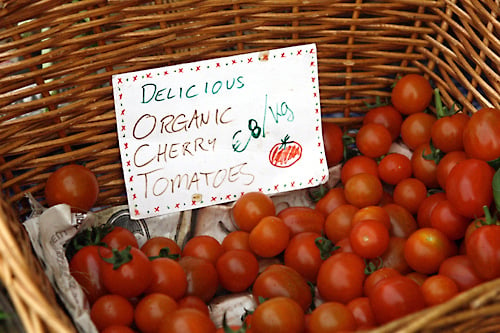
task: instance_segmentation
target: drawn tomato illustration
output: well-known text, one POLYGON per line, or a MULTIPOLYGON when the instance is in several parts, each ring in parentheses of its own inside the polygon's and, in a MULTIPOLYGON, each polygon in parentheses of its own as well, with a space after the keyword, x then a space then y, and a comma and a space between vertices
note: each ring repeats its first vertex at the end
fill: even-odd
POLYGON ((298 143, 294 141, 291 141, 289 135, 286 135, 281 141, 281 142, 274 145, 271 149, 269 155, 269 160, 272 165, 277 167, 284 168, 289 167, 296 163, 300 159, 302 155, 302 146, 298 143))

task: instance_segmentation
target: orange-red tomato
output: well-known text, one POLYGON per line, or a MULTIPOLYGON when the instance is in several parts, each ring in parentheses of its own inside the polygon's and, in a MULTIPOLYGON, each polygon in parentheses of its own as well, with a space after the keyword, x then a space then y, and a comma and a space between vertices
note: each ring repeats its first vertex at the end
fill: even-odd
POLYGON ((261 192, 247 192, 237 199, 233 206, 232 210, 233 222, 238 229, 249 232, 263 217, 275 215, 276 211, 274 203, 270 197, 261 192))

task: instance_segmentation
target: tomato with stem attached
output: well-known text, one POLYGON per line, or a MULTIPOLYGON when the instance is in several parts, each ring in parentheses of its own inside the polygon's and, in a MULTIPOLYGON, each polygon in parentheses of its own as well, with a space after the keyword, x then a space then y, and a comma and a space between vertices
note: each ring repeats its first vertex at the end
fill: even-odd
POLYGON ((122 250, 114 249, 101 248, 100 253, 102 260, 102 277, 104 285, 109 292, 129 298, 136 297, 142 294, 149 285, 152 279, 152 267, 148 257, 141 251, 137 248, 128 246, 122 250))

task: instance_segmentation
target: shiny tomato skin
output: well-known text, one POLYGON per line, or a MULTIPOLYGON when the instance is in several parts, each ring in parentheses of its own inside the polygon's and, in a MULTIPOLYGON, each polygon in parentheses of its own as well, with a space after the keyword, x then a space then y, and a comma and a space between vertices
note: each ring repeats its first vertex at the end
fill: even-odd
POLYGON ((407 115, 419 112, 423 112, 429 105, 432 99, 433 93, 432 87, 429 81, 421 75, 412 73, 405 75, 396 82, 391 92, 391 102, 398 111, 405 115, 407 115))
POLYGON ((135 331, 131 328, 129 326, 121 325, 113 325, 106 327, 103 331, 102 329, 101 333, 135 333, 135 331))
POLYGON ((420 180, 429 188, 439 188, 439 183, 437 177, 437 165, 435 161, 431 159, 426 159, 423 155, 431 154, 431 148, 429 143, 425 143, 416 147, 412 155, 411 160, 413 175, 416 178, 420 180))
POLYGON ((402 206, 398 204, 394 203, 390 203, 383 206, 383 208, 389 214, 392 227, 391 230, 391 236, 406 238, 408 237, 418 228, 416 220, 409 210, 402 206))
POLYGON ((93 207, 97 200, 99 192, 99 185, 95 174, 85 166, 76 164, 69 164, 58 169, 48 177, 45 187, 45 197, 49 206, 64 203, 69 205, 73 211, 80 212, 87 212, 93 207))
POLYGON ((105 259, 110 259, 116 256, 115 251, 129 251, 131 259, 117 268, 114 268, 113 263, 102 261, 101 265, 103 284, 109 292, 129 298, 136 297, 142 294, 149 285, 152 279, 152 267, 148 257, 141 251, 137 248, 133 247, 127 247, 126 249, 122 250, 113 249, 113 251, 103 247, 100 252, 101 256, 105 259))
POLYGON ((320 250, 316 244, 316 240, 321 238, 321 234, 314 232, 304 232, 296 235, 291 239, 284 253, 284 264, 293 268, 307 280, 312 283, 316 282, 318 271, 323 261, 320 250))
POLYGON ((352 176, 346 183, 344 187, 344 191, 347 201, 351 204, 359 208, 361 208, 372 205, 377 205, 381 200, 384 192, 382 183, 378 177, 368 173, 361 173, 352 176))
POLYGON ((360 209, 353 214, 351 225, 352 223, 352 227, 361 221, 366 220, 375 220, 383 224, 387 229, 387 230, 391 230, 392 226, 390 221, 390 217, 386 210, 384 210, 381 206, 377 206, 373 205, 374 206, 367 206, 360 209))
POLYGON ((478 159, 470 158, 456 164, 450 172, 446 181, 446 194, 447 198, 458 213, 464 216, 471 218, 482 216, 484 212, 482 207, 486 206, 489 207, 493 200, 492 182, 495 171, 487 162, 478 159))
POLYGON ((181 254, 181 249, 179 245, 172 239, 167 237, 159 236, 148 239, 140 248, 148 257, 152 257, 159 256, 162 249, 167 249, 163 251, 168 251, 168 255, 173 259, 178 260, 181 254))
POLYGON ((176 310, 178 306, 175 300, 170 296, 160 293, 152 293, 141 298, 135 307, 134 316, 134 323, 139 329, 141 333, 156 333, 163 319, 167 314, 176 310))
POLYGON ((250 231, 249 238, 249 245, 252 252, 261 257, 266 258, 274 257, 283 252, 288 245, 292 233, 289 228, 282 219, 276 216, 267 216, 260 220, 258 224, 250 231))
POLYGON ((244 231, 240 230, 236 230, 227 234, 222 241, 221 244, 224 250, 224 251, 233 250, 246 250, 251 251, 249 244, 249 232, 244 231))
POLYGON ((338 164, 343 160, 344 156, 344 149, 343 132, 341 128, 336 124, 332 122, 322 120, 322 131, 324 147, 328 167, 332 167, 338 164))
POLYGON ((463 150, 463 132, 470 118, 466 113, 457 113, 456 114, 439 118, 433 125, 431 129, 431 138, 435 147, 446 153, 454 151, 459 151, 463 150))
POLYGON ((218 258, 223 254, 224 250, 220 242, 215 238, 211 236, 207 235, 197 235, 187 240, 187 241, 182 249, 181 256, 189 256, 196 257, 208 260, 213 264, 215 264, 218 258))
POLYGON ((480 277, 486 280, 491 280, 500 277, 500 225, 483 225, 472 232, 466 244, 466 253, 469 258, 471 258, 472 263, 476 271, 480 277))
POLYGON ((382 280, 378 283, 369 297, 370 302, 375 316, 376 322, 380 325, 384 324, 423 309, 426 307, 424 298, 419 285, 409 278, 404 276, 392 276, 382 280))
POLYGON ((216 327, 210 317, 197 310, 189 308, 181 308, 174 311, 167 313, 161 323, 157 332, 160 333, 170 333, 174 332, 191 333, 216 333, 216 327))
POLYGON ((347 303, 347 307, 352 313, 354 317, 358 330, 375 328, 377 326, 372 308, 368 297, 364 296, 365 297, 359 297, 354 299, 347 303))
POLYGON ((186 291, 186 295, 195 296, 201 298, 204 302, 208 303, 213 297, 216 294, 219 284, 217 272, 214 264, 206 259, 188 256, 179 258, 179 263, 185 271, 188 284, 186 291))
POLYGON ((320 296, 325 300, 339 302, 346 304, 353 299, 363 295, 363 285, 365 277, 365 264, 362 258, 354 253, 340 252, 333 255, 324 261, 318 272, 317 282, 317 286, 320 296))
POLYGON ((234 293, 239 292, 243 292, 251 286, 255 280, 259 272, 259 264, 257 258, 252 252, 245 250, 230 250, 224 252, 219 258, 216 263, 216 268, 220 284, 224 289, 234 293))
POLYGON ((411 269, 408 265, 404 256, 404 249, 407 239, 402 237, 398 237, 392 236, 390 238, 388 248, 380 258, 382 262, 383 267, 392 268, 396 270, 402 274, 405 274, 411 271, 411 269))
POLYGON ((385 252, 388 247, 390 235, 389 236, 389 231, 384 224, 376 220, 364 220, 353 226, 350 233, 350 241, 353 252, 364 258, 371 259, 381 256, 385 252))
POLYGON ((458 287, 460 291, 464 291, 472 288, 484 282, 485 280, 479 276, 475 269, 471 259, 467 255, 459 254, 445 259, 441 264, 438 273, 445 276, 449 277, 454 280, 458 287))
POLYGON ((100 297, 108 293, 103 283, 101 272, 101 259, 99 251, 100 246, 94 245, 89 245, 79 249, 69 262, 69 269, 71 274, 80 285, 88 300, 91 305, 100 297))
POLYGON ((305 316, 303 310, 297 302, 287 297, 280 296, 268 300, 258 305, 252 315, 252 320, 251 329, 253 333, 300 333, 304 332, 305 326, 305 316))
POLYGON ((97 329, 101 331, 110 326, 118 325, 129 326, 133 323, 134 313, 134 307, 128 299, 122 296, 114 294, 108 294, 102 296, 95 301, 90 310, 90 316, 97 329))
POLYGON ((377 177, 378 177, 378 165, 375 159, 362 155, 358 155, 351 158, 344 163, 341 172, 341 182, 345 185, 349 178, 357 174, 364 173, 369 173, 377 177))
POLYGON ((207 303, 200 298, 200 297, 192 295, 187 295, 177 301, 178 307, 179 308, 192 308, 197 310, 208 316, 210 315, 210 311, 207 303))
POLYGON ((392 141, 396 140, 400 136, 401 125, 403 121, 402 114, 398 111, 391 105, 384 105, 382 106, 374 107, 367 112, 363 118, 363 124, 371 123, 375 123, 380 124, 387 128, 391 135, 392 141))
POLYGON ((317 210, 310 207, 304 206, 290 206, 280 211, 277 215, 277 217, 281 218, 283 221, 289 228, 291 232, 291 237, 299 233, 309 231, 313 232, 322 233, 325 221, 324 215, 317 210))
POLYGON ((431 227, 431 215, 433 210, 440 201, 446 200, 446 196, 445 192, 437 192, 431 194, 424 199, 421 204, 417 212, 417 219, 418 227, 421 228, 427 227, 431 227))
POLYGON ((365 296, 368 297, 373 291, 378 283, 384 279, 392 276, 401 275, 399 271, 393 268, 389 267, 381 267, 368 275, 364 281, 363 290, 365 296))
POLYGON ((334 187, 329 190, 322 198, 317 201, 314 208, 322 214, 326 218, 334 209, 343 204, 347 204, 347 199, 346 201, 343 187, 334 187))
POLYGON ((387 128, 380 124, 372 123, 368 123, 362 125, 358 132, 356 136, 356 145, 359 151, 365 156, 373 158, 378 158, 386 154, 389 150, 392 143, 392 139, 391 134, 387 128))
POLYGON ((160 257, 151 261, 152 273, 152 279, 145 291, 146 294, 155 293, 161 293, 169 296, 176 300, 178 300, 185 295, 188 285, 186 273, 178 261, 165 257, 160 257))
POLYGON ((274 203, 270 197, 261 192, 247 192, 237 199, 233 206, 232 210, 233 224, 240 230, 247 231, 247 232, 251 231, 256 224, 264 217, 268 216, 272 216, 276 214, 276 209, 274 203))
POLYGON ((467 159, 467 155, 464 151, 460 150, 461 151, 453 151, 446 154, 442 157, 437 165, 436 172, 437 181, 442 189, 445 189, 446 185, 446 181, 449 174, 455 165, 459 162, 467 159))
POLYGON ((449 239, 453 241, 461 239, 465 236, 466 231, 469 226, 471 219, 464 216, 458 213, 451 204, 448 200, 443 200, 438 202, 432 212, 430 217, 431 227, 435 228, 439 230, 445 234, 449 239))
POLYGON ((314 309, 311 313, 307 328, 309 333, 333 332, 344 331, 351 331, 357 328, 356 320, 352 312, 346 305, 339 302, 324 302, 314 309))
POLYGON ((304 312, 310 307, 312 300, 312 295, 308 282, 299 273, 292 268, 282 264, 272 264, 262 271, 255 280, 252 289, 253 296, 257 304, 260 304, 261 299, 268 299, 281 296, 291 298, 297 302, 304 312))
POLYGON ((427 197, 427 187, 422 181, 417 178, 410 177, 400 181, 400 182, 396 184, 393 190, 393 197, 394 203, 398 204, 406 208, 411 214, 416 214, 422 201, 427 197))
POLYGON ((110 248, 117 249, 123 249, 129 245, 136 248, 139 248, 138 242, 134 234, 129 230, 123 227, 117 226, 113 226, 111 231, 104 236, 101 242, 105 244, 110 248))
POLYGON ((398 153, 389 153, 381 159, 378 165, 378 173, 381 180, 387 184, 394 185, 407 178, 411 177, 412 173, 412 168, 410 159, 405 155, 398 153))
POLYGON ((327 217, 325 222, 324 229, 326 235, 328 239, 334 243, 336 243, 342 239, 349 237, 352 226, 352 222, 354 214, 359 210, 356 206, 349 204, 343 204, 338 207, 330 213, 327 217))
POLYGON ((407 262, 410 267, 417 272, 424 274, 432 274, 437 272, 441 263, 447 258, 457 253, 456 245, 449 240, 444 233, 434 228, 421 228, 412 233, 408 239, 405 245, 404 255, 407 262))
POLYGON ((431 136, 431 129, 433 125, 437 119, 434 115, 426 113, 420 112, 413 114, 409 115, 403 122, 401 128, 401 136, 402 140, 411 150, 415 150, 419 145, 424 144, 430 142, 431 136))
POLYGON ((437 274, 429 277, 425 280, 421 286, 421 289, 427 306, 431 306, 440 304, 445 302, 449 300, 458 294, 459 290, 458 286, 454 280, 444 275, 437 274))
POLYGON ((494 160, 500 157, 500 131, 498 130, 500 127, 500 110, 493 108, 482 108, 471 115, 470 119, 465 128, 463 134, 463 138, 464 150, 469 157, 489 161, 494 160))

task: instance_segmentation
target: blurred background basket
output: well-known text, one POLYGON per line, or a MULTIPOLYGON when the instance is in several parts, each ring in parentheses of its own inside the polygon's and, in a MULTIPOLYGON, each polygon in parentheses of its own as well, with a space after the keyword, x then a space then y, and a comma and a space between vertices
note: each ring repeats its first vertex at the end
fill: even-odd
MULTIPOLYGON (((422 73, 440 89, 445 104, 458 103, 471 112, 486 106, 500 107, 500 47, 499 0, 435 0, 353 1, 319 0, 302 1, 270 0, 167 0, 145 1, 119 0, 0 0, 0 168, 2 196, 0 208, 0 275, 27 332, 70 332, 75 330, 32 253, 30 243, 20 222, 30 213, 25 196, 28 191, 44 204, 43 189, 48 175, 58 166, 71 162, 84 163, 97 174, 101 190, 97 206, 102 207, 127 203, 117 140, 113 97, 110 78, 114 74, 247 52, 317 42, 322 114, 347 129, 360 125, 367 104, 389 96, 390 87, 398 76, 408 73, 422 73)), ((500 332, 500 282, 494 281, 463 294, 455 300, 379 328, 379 332, 410 331, 441 332, 446 330, 486 332, 500 332)))

